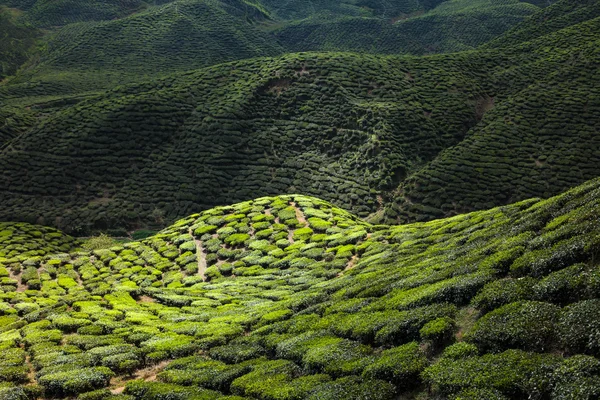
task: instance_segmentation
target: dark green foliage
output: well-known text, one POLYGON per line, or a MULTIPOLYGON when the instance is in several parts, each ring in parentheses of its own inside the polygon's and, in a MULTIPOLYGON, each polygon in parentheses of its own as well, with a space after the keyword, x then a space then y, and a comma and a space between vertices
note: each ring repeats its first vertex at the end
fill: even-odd
MULTIPOLYGON (((533 298, 533 288, 537 280, 528 277, 518 279, 510 278, 497 280, 489 283, 473 298, 472 305, 484 312, 488 312, 507 304, 523 300, 528 300, 533 298)), ((541 300, 551 301, 551 299, 543 298, 545 296, 539 296, 541 300)))
POLYGON ((395 383, 398 387, 405 389, 417 386, 419 382, 419 376, 422 371, 428 364, 427 358, 417 342, 413 342, 391 349, 383 351, 376 361, 367 367, 364 371, 362 375, 367 378, 374 379, 381 379, 386 381, 395 383))
POLYGON ((276 37, 285 47, 294 51, 356 51, 387 54, 396 54, 400 53, 421 54, 466 50, 474 48, 498 36, 511 27, 536 12, 539 8, 514 0, 491 4, 484 1, 462 0, 443 3, 436 8, 418 16, 388 14, 386 19, 366 16, 343 18, 334 20, 323 18, 312 18, 285 26, 275 31, 276 37))
POLYGON ((577 355, 565 360, 561 366, 554 372, 555 385, 552 394, 552 398, 561 400, 572 398, 592 399, 600 396, 600 363, 597 359, 587 356, 577 355))
MULTIPOLYGON (((412 53, 465 49, 493 37, 536 10, 535 5, 509 0, 494 4, 478 0, 378 3, 296 2, 280 6, 267 2, 182 0, 167 4, 145 4, 132 0, 74 7, 72 21, 105 20, 66 25, 48 39, 34 64, 1 88, 0 126, 19 137, 18 146, 7 147, 0 157, 0 218, 50 223, 80 234, 112 227, 138 229, 140 225, 161 226, 188 213, 261 195, 297 192, 321 196, 362 216, 393 221, 423 220, 495 206, 535 196, 547 197, 598 175, 595 128, 598 112, 595 78, 593 5, 562 5, 558 10, 574 17, 566 32, 555 33, 555 10, 540 38, 506 36, 506 48, 414 58, 333 53, 292 55, 233 62, 192 72, 181 72, 243 57, 274 56, 287 50, 272 38, 294 33, 321 48, 382 52, 374 38, 382 37, 389 46, 414 46, 413 38, 422 41, 412 53), (397 31, 411 32, 406 41, 397 39, 397 31), (126 82, 136 84, 102 93, 126 82), (353 46, 346 48, 335 41, 345 41, 353 46), (524 116, 515 122, 506 115, 524 116)), ((54 17, 53 9, 71 7, 71 1, 23 3, 31 21, 54 17)), ((322 216, 310 215, 305 227, 293 212, 278 222, 320 232, 330 229, 322 216)), ((256 234, 263 240, 278 231, 256 228, 256 234)), ((328 256, 317 249, 307 249, 312 260, 328 256)))
POLYGON ((212 400, 219 396, 217 392, 191 387, 185 387, 173 384, 154 382, 146 382, 137 380, 127 383, 124 393, 132 395, 134 399, 139 400, 185 400, 189 399, 200 400, 212 400))
POLYGON ((456 328, 456 324, 454 320, 448 317, 444 317, 442 318, 438 318, 429 322, 423 326, 420 330, 420 335, 422 339, 426 341, 430 341, 437 346, 449 341, 453 336, 456 328))
POLYGON ((389 383, 378 379, 363 379, 353 376, 338 379, 329 383, 324 384, 313 394, 306 399, 311 400, 348 400, 353 399, 376 400, 384 400, 393 399, 395 390, 393 386, 389 383))
POLYGON ((528 353, 518 350, 509 350, 499 354, 489 354, 478 357, 469 357, 456 360, 444 358, 425 370, 424 375, 425 379, 434 386, 435 390, 444 395, 449 395, 466 390, 477 390, 498 391, 513 398, 526 398, 530 396, 538 396, 550 389, 552 372, 560 363, 560 357, 547 354, 528 353))
POLYGON ((537 302, 526 301, 508 304, 484 315, 475 325, 467 338, 485 351, 500 351, 510 348, 518 348, 533 351, 548 351, 555 338, 555 331, 560 309, 552 304, 537 302))
POLYGON ((594 299, 579 302, 568 306, 563 309, 558 324, 558 332, 561 340, 561 344, 573 354, 580 353, 590 354, 596 356, 600 356, 600 321, 595 317, 600 311, 600 300, 594 299))
MULTIPOLYGON (((16 19, 13 14, 14 10, 9 10, 2 7, 0 2, 0 36, 2 39, 0 42, 0 81, 15 74, 19 67, 26 62, 37 37, 40 36, 40 32, 32 27, 21 24, 16 19)), ((0 128, 0 145, 10 137, 4 137, 4 132, 5 127, 0 128)), ((4 116, 0 112, 0 121, 4 116)))

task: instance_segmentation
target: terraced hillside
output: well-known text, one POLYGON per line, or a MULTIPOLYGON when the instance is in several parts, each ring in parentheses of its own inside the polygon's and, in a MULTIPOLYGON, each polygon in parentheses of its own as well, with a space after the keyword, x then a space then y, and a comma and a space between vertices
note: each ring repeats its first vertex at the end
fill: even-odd
POLYGON ((228 1, 206 0, 181 0, 174 3, 153 7, 125 18, 106 21, 71 24, 53 33, 48 39, 44 50, 39 53, 39 58, 11 82, 2 95, 6 98, 74 94, 112 87, 184 70, 190 70, 238 59, 281 54, 284 50, 265 33, 253 25, 267 17, 259 9, 237 0, 228 1))
POLYGON ((0 83, 7 77, 14 75, 19 67, 27 61, 32 47, 34 46, 36 38, 39 36, 39 32, 35 29, 21 25, 15 21, 16 17, 14 11, 0 7, 0 83))
MULTIPOLYGON (((592 13, 590 21, 565 23, 561 30, 550 17, 553 27, 540 36, 517 44, 511 35, 510 44, 498 49, 424 57, 389 57, 331 53, 305 53, 235 62, 128 86, 88 98, 66 98, 32 104, 21 120, 13 120, 13 131, 21 133, 0 152, 0 219, 47 223, 75 233, 115 227, 131 229, 150 224, 160 225, 194 211, 265 195, 297 192, 321 197, 371 220, 410 221, 435 218, 509 203, 535 196, 548 197, 600 174, 597 126, 600 119, 598 87, 598 20, 592 13), (36 115, 44 118, 30 128, 22 127, 36 115)), ((589 4, 583 1, 570 11, 577 14, 589 4)))
POLYGON ((0 97, 19 97, 31 101, 32 96, 50 96, 79 94, 158 77, 172 72, 189 70, 233 60, 311 50, 355 51, 379 54, 426 54, 471 49, 497 36, 540 8, 518 0, 505 0, 492 4, 487 0, 417 1, 405 0, 390 2, 288 1, 284 2, 228 0, 187 0, 151 2, 136 0, 113 0, 106 2, 62 0, 58 1, 39 0, 35 1, 1 0, 6 4, 24 9, 23 22, 50 30, 37 54, 29 60, 9 88, 0 88, 0 97))
POLYGON ((23 21, 41 28, 48 28, 86 21, 95 21, 110 20, 124 17, 148 6, 150 2, 146 2, 141 0, 105 0, 101 1, 83 0, 0 0, 0 5, 5 5, 9 7, 22 10, 26 12, 22 17, 23 21))
POLYGON ((483 48, 498 48, 492 51, 512 60, 513 66, 501 72, 496 78, 510 90, 496 97, 482 120, 458 146, 445 150, 434 161, 402 183, 388 209, 388 215, 406 221, 450 215, 474 209, 482 209, 534 196, 548 197, 574 183, 597 175, 595 168, 584 160, 593 160, 595 164, 600 156, 599 118, 600 114, 598 70, 595 66, 600 60, 597 43, 600 30, 600 10, 598 2, 586 1, 558 2, 543 14, 548 27, 536 17, 507 33, 505 43, 499 40, 483 48), (552 63, 533 65, 519 56, 530 52, 553 53, 552 63), (532 74, 536 82, 526 86, 522 85, 532 74), (562 49, 552 44, 561 43, 562 49))
POLYGON ((342 18, 331 21, 331 17, 314 17, 290 23, 275 31, 275 35, 285 48, 295 51, 357 51, 381 54, 411 54, 418 55, 468 50, 472 49, 497 37, 527 17, 539 11, 539 7, 518 0, 491 2, 487 0, 454 0, 441 3, 438 7, 421 14, 399 16, 392 14, 388 18, 374 17, 364 17, 342 18))
MULTIPOLYGON (((597 339, 599 302, 598 296, 600 241, 600 179, 548 200, 528 200, 517 204, 431 222, 392 227, 370 225, 322 200, 298 195, 262 198, 193 214, 149 239, 107 249, 36 256, 1 254, 0 333, 0 397, 22 399, 57 398, 145 400, 180 399, 363 399, 430 398, 451 399, 596 398, 600 393, 600 365, 597 339)), ((39 227, 3 225, 2 241, 32 248, 14 233, 18 229, 38 238, 39 227)))

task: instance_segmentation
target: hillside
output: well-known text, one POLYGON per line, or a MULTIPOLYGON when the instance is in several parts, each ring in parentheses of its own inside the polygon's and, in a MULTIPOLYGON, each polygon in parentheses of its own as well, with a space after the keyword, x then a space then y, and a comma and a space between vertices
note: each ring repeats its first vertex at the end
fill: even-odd
POLYGON ((39 32, 34 28, 21 25, 16 20, 15 11, 0 7, 0 83, 7 77, 15 75, 19 67, 27 61, 33 46, 35 46, 36 38, 40 36, 39 32))
MULTIPOLYGON (((193 214, 145 241, 89 252, 50 254, 32 258, 15 254, 1 255, 0 350, 2 356, 0 397, 30 399, 79 395, 78 399, 261 399, 388 399, 403 398, 520 399, 526 398, 591 399, 600 395, 600 355, 596 337, 598 308, 600 180, 594 180, 550 200, 528 200, 517 204, 430 222, 399 226, 370 225, 322 200, 298 195, 263 198, 193 214)), ((3 225, 2 242, 28 244, 15 236, 17 230, 32 232, 43 228, 3 225)))
MULTIPOLYGON (((391 57, 336 53, 304 53, 240 61, 174 75, 86 97, 40 99, 14 98, 15 109, 29 108, 11 124, 18 137, 0 151, 0 219, 47 223, 78 235, 98 229, 132 229, 149 225, 159 226, 191 212, 260 196, 296 192, 317 196, 374 221, 410 221, 431 219, 510 203, 536 196, 549 197, 600 174, 597 129, 600 113, 598 89, 598 17, 557 27, 541 35, 514 45, 514 33, 508 33, 511 45, 469 52, 423 57, 391 57)), ((537 16, 523 24, 536 23, 537 16)), ((525 32, 522 25, 513 32, 525 32)), ((570 11, 579 15, 579 7, 570 11)))
POLYGON ((239 59, 281 54, 283 50, 263 32, 253 25, 266 17, 262 12, 240 0, 225 1, 211 0, 181 0, 174 3, 154 7, 121 19, 70 24, 50 35, 43 51, 38 55, 38 59, 12 81, 4 91, 0 87, 0 95, 6 98, 74 94, 112 87, 184 70, 190 70, 239 59))
POLYGON ((527 17, 537 12, 539 8, 531 4, 521 2, 517 0, 492 3, 488 0, 454 0, 443 2, 437 7, 422 14, 410 15, 392 18, 368 17, 358 17, 334 19, 328 18, 310 18, 289 24, 275 31, 275 36, 284 47, 293 51, 356 51, 381 54, 411 54, 418 55, 470 50, 497 37, 527 17))
POLYGON ((487 0, 418 1, 400 0, 392 2, 318 1, 305 2, 291 1, 286 2, 229 0, 185 0, 154 2, 144 2, 140 0, 111 0, 107 2, 38 0, 34 1, 0 0, 25 11, 20 20, 33 26, 49 29, 37 54, 29 60, 10 86, 0 89, 0 98, 29 100, 33 97, 43 96, 45 101, 50 96, 77 95, 155 78, 178 71, 186 71, 234 60, 304 51, 347 51, 377 54, 427 54, 472 49, 496 37, 538 10, 538 6, 516 0, 504 0, 494 5, 487 0))

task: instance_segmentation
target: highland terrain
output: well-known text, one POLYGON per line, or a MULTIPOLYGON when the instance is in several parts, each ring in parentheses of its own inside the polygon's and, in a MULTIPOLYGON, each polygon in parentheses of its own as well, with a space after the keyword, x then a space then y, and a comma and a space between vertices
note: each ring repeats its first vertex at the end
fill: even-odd
POLYGON ((308 0, 83 0, 0 0, 0 400, 80 399, 85 400, 591 400, 600 398, 600 4, 598 0, 308 0))

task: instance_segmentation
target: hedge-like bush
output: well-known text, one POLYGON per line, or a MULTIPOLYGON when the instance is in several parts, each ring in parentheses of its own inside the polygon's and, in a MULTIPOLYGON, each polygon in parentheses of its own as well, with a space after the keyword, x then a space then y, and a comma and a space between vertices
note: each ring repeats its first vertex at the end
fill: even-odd
POLYGON ((476 344, 484 351, 501 351, 511 348, 517 348, 534 351, 547 351, 552 345, 555 340, 555 331, 560 309, 554 305, 546 303, 526 301, 508 304, 485 315, 477 321, 472 330, 464 338, 476 344))
POLYGON ((38 383, 42 386, 47 394, 57 396, 64 396, 75 395, 95 389, 104 387, 108 385, 111 378, 115 375, 109 368, 103 367, 93 367, 91 368, 80 368, 75 371, 71 370, 45 375, 38 379, 38 383))
POLYGON ((380 379, 394 383, 403 389, 410 388, 419 385, 419 375, 428 364, 427 358, 417 342, 412 342, 398 347, 383 351, 373 363, 367 366, 363 372, 362 376, 369 379, 380 379))

